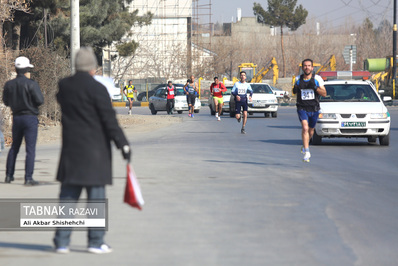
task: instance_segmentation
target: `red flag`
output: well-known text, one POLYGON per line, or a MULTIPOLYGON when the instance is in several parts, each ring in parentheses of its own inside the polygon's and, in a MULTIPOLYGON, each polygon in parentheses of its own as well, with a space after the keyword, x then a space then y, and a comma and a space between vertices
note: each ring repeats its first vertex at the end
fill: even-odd
POLYGON ((127 166, 127 180, 125 190, 124 198, 124 202, 128 204, 141 210, 141 208, 144 204, 144 202, 139 184, 134 171, 132 167, 129 163, 127 166))

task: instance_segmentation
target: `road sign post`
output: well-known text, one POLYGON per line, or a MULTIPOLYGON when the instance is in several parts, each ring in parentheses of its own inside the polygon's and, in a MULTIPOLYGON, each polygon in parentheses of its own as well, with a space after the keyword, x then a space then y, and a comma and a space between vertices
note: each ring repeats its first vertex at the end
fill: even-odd
POLYGON ((353 65, 354 64, 356 64, 357 56, 357 50, 356 45, 346 45, 343 51, 343 56, 346 64, 350 64, 350 71, 352 71, 353 65))

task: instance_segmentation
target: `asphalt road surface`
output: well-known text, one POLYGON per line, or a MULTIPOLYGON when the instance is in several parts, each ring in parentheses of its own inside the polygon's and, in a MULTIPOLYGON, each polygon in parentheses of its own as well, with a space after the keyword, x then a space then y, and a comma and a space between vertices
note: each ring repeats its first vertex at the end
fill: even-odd
MULTIPOLYGON (((183 113, 184 122, 134 139, 134 164, 144 186, 151 188, 147 196, 160 212, 150 217, 140 216, 141 232, 151 232, 149 237, 143 233, 138 239, 147 239, 167 265, 352 265, 396 265, 398 258, 398 223, 397 134, 398 126, 394 117, 398 117, 398 108, 390 108, 392 119, 391 143, 389 147, 368 144, 366 139, 326 139, 322 146, 311 146, 311 163, 303 163, 300 151, 301 141, 301 129, 294 107, 281 108, 277 118, 265 118, 259 114, 249 117, 245 135, 240 134, 240 124, 226 114, 220 122, 210 115, 206 106, 200 112, 192 119, 183 113), (166 228, 159 225, 155 229, 149 220, 160 220, 166 228)), ((150 114, 145 107, 141 112, 150 114)))
MULTIPOLYGON (((109 202, 109 229, 105 239, 114 249, 113 253, 100 256, 85 253, 86 237, 85 232, 73 232, 70 255, 62 256, 50 252, 53 232, 3 232, 0 236, 0 265, 7 265, 144 265, 307 265, 398 265, 398 183, 397 174, 398 140, 397 107, 390 108, 392 119, 391 143, 388 147, 368 144, 366 139, 326 139, 323 145, 310 147, 312 156, 310 163, 303 163, 300 151, 301 143, 301 129, 294 107, 281 107, 276 118, 266 118, 259 114, 249 117, 246 136, 240 133, 240 124, 225 114, 219 122, 209 114, 207 107, 202 107, 201 112, 190 119, 186 113, 177 116, 183 117, 183 121, 155 131, 128 135, 133 147, 133 165, 138 176, 146 203, 140 212, 122 203, 125 180, 125 169, 119 152, 114 153, 114 184, 106 189, 109 202)), ((49 182, 48 186, 28 188, 13 183, 0 191, 4 197, 57 197, 59 184, 49 182)), ((36 173, 39 180, 54 174, 60 147, 38 147, 37 168, 36 173)), ((148 107, 133 108, 133 113, 151 115, 148 107)), ((127 108, 118 108, 118 112, 127 113, 127 108)))

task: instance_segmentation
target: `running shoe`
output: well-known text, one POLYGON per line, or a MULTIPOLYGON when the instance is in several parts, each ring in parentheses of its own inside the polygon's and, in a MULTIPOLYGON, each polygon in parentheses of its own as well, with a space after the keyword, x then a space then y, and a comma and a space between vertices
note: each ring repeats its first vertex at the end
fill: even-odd
POLYGON ((191 117, 191 114, 189 112, 188 116, 191 117))
POLYGON ((301 154, 305 154, 305 150, 303 146, 301 146, 301 154))
POLYGON ((194 114, 191 114, 191 118, 194 118, 194 114))
POLYGON ((131 115, 131 108, 128 112, 128 115, 131 115))
POLYGON ((238 120, 237 118, 238 123, 242 122, 241 121, 241 115, 238 120))
POLYGON ((311 156, 310 152, 305 152, 304 155, 303 162, 310 162, 310 158, 311 156))
POLYGON ((70 252, 69 248, 67 247, 57 247, 55 250, 56 253, 61 254, 66 254, 70 252))
POLYGON ((221 120, 220 117, 217 117, 217 120, 220 121, 221 120))
POLYGON ((106 244, 103 244, 99 247, 90 247, 88 248, 88 252, 96 254, 101 254, 108 253, 112 252, 112 248, 106 244))
POLYGON ((219 117, 218 113, 215 113, 215 117, 218 118, 219 117))
POLYGON ((246 134, 246 132, 244 128, 241 129, 241 134, 246 134))

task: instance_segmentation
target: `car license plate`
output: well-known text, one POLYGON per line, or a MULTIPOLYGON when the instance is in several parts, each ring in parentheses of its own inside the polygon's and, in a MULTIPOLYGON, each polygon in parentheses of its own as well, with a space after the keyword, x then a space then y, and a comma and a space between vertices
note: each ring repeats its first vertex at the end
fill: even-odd
POLYGON ((343 127, 366 127, 366 122, 342 122, 341 125, 343 127))
POLYGON ((256 102, 255 101, 252 105, 254 106, 252 107, 265 107, 265 104, 260 103, 256 102))

